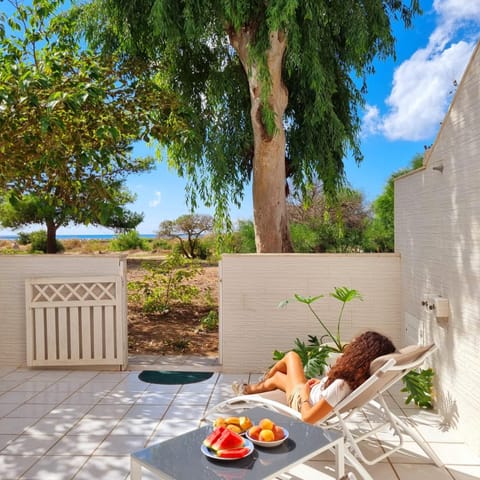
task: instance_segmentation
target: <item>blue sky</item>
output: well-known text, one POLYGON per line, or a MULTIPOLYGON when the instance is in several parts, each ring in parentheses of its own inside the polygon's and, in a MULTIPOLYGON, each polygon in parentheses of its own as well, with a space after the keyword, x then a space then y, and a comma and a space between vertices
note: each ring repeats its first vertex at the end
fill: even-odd
MULTIPOLYGON (((433 144, 443 119, 453 98, 454 81, 459 82, 476 44, 480 38, 480 0, 420 0, 424 14, 416 18, 412 28, 406 31, 400 23, 394 25, 396 41, 396 60, 390 59, 375 64, 376 73, 368 78, 367 104, 362 114, 361 148, 365 160, 358 166, 350 159, 345 160, 347 179, 352 187, 363 192, 368 202, 374 200, 382 191, 387 180, 392 173, 408 165, 415 154, 424 152, 424 145, 433 144)), ((137 199, 130 209, 144 214, 144 220, 136 230, 145 234, 155 233, 163 220, 174 219, 188 211, 185 202, 185 181, 168 169, 165 163, 160 163, 154 172, 130 177, 127 183, 129 189, 137 195, 137 199)), ((231 211, 232 219, 253 219, 251 192, 247 189, 242 207, 231 211)), ((59 229, 58 234, 113 233, 107 229, 77 226, 59 229)), ((139 155, 153 155, 153 150, 139 144, 134 151, 139 155)), ((197 213, 213 213, 205 208, 200 208, 197 213)), ((0 230, 0 236, 10 234, 11 230, 0 230)), ((22 231, 32 230, 23 227, 22 231)))

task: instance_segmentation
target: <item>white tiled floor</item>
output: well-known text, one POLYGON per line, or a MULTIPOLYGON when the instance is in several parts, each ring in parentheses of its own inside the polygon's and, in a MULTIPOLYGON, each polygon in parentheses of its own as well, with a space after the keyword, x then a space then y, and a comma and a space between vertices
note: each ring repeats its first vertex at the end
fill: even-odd
MULTIPOLYGON (((185 385, 157 385, 144 383, 138 379, 138 371, 117 372, 38 370, 0 368, 0 480, 47 480, 129 480, 129 453, 198 427, 206 409, 231 396, 230 385, 238 376, 215 373, 211 378, 200 383, 185 385)), ((467 480, 480 479, 480 458, 469 451, 456 431, 445 427, 434 413, 405 406, 399 391, 393 391, 390 401, 396 413, 415 420, 418 430, 431 445, 446 465, 444 469, 433 466, 414 442, 406 442, 404 450, 368 469, 376 480, 467 480)), ((333 457, 328 453, 293 469, 285 478, 306 479, 332 478, 333 457)), ((209 369, 209 365, 198 361, 185 365, 177 358, 163 365, 163 369, 209 369)), ((214 365, 210 365, 212 371, 217 370, 214 365)), ((145 478, 153 478, 146 473, 145 478)))

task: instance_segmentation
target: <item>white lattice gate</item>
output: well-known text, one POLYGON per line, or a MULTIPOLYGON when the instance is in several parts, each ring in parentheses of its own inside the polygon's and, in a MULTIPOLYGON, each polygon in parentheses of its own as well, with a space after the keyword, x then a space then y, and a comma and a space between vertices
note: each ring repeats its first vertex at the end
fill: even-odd
POLYGON ((26 280, 26 314, 27 366, 76 366, 97 365, 126 367, 128 361, 127 324, 125 302, 126 294, 123 290, 121 277, 117 276, 103 277, 61 278, 39 278, 26 280))

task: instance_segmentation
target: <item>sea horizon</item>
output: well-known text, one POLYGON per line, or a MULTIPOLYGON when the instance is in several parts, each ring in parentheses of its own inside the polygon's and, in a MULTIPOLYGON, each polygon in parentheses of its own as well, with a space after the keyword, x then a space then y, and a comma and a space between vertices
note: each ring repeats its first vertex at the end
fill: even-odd
MULTIPOLYGON (((61 235, 56 235, 57 240, 71 240, 75 239, 84 240, 113 240, 119 235, 115 234, 65 234, 61 235)), ((18 235, 11 234, 9 235, 0 235, 0 240, 18 240, 18 235)), ((152 238, 156 238, 156 234, 147 234, 139 233, 140 238, 146 238, 150 239, 152 238)))

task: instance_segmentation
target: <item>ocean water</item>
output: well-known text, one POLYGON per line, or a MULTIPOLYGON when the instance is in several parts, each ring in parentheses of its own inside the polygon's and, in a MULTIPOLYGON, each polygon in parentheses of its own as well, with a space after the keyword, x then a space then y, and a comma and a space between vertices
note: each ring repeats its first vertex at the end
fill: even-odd
MULTIPOLYGON (((118 236, 114 234, 86 234, 84 235, 56 235, 57 240, 68 240, 72 239, 89 240, 112 240, 118 236)), ((0 235, 0 240, 16 240, 18 237, 15 235, 0 235)), ((139 234, 141 238, 152 239, 157 236, 154 234, 139 234)))

